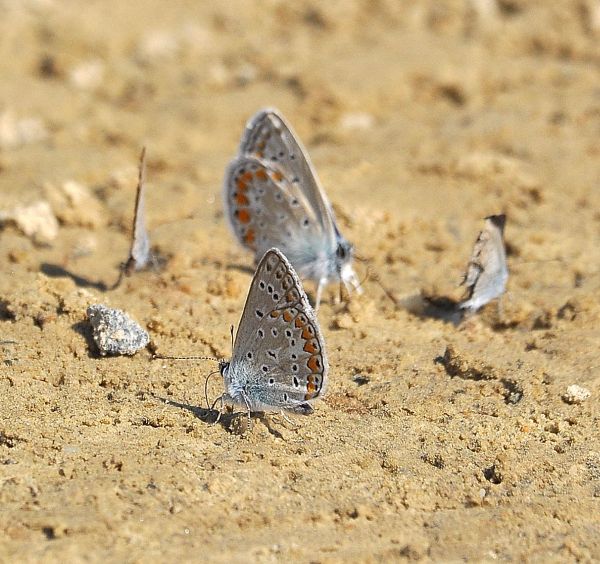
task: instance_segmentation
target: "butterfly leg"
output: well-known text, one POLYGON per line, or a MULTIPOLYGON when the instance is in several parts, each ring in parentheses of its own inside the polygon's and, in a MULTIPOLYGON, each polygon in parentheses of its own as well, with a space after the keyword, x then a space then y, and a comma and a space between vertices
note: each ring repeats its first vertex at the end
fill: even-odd
POLYGON ((243 397, 247 410, 248 425, 248 429, 252 428, 251 427, 251 408, 249 400, 245 393, 244 392, 242 397, 243 397))
POLYGON ((212 412, 213 411, 216 404, 220 401, 220 408, 217 417, 213 423, 211 424, 213 425, 217 424, 220 420, 223 412, 224 410, 225 394, 222 395, 216 399, 210 407, 210 411, 212 412))
POLYGON ((327 282, 327 278, 321 278, 318 283, 317 290, 315 305, 315 311, 318 311, 320 303, 322 296, 323 289, 325 286, 327 282))
POLYGON ((283 410, 281 410, 280 413, 280 415, 284 421, 290 425, 294 429, 298 427, 298 425, 288 417, 287 416, 283 410))
POLYGON ((497 301, 497 312, 498 318, 500 323, 503 323, 505 319, 504 304, 503 305, 502 297, 500 297, 497 301))
POLYGON ((125 271, 125 264, 123 263, 119 268, 119 274, 118 278, 114 284, 108 288, 111 291, 117 289, 121 284, 126 274, 125 271))

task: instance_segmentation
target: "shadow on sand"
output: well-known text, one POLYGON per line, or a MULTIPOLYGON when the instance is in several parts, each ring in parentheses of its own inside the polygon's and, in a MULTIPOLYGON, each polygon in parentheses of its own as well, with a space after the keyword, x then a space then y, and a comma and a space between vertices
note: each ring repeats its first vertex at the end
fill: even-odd
POLYGON ((247 412, 235 412, 223 411, 219 419, 219 410, 204 408, 172 400, 150 393, 152 397, 166 405, 172 406, 176 408, 187 410, 204 423, 210 425, 217 423, 230 433, 241 435, 246 433, 251 426, 252 419, 256 419, 262 422, 267 428, 270 433, 278 438, 283 438, 282 434, 273 427, 270 419, 266 414, 261 412, 251 413, 249 418, 247 412))
POLYGON ((93 281, 69 271, 63 267, 55 264, 47 263, 42 263, 40 268, 42 273, 51 278, 70 278, 78 287, 91 288, 104 292, 108 289, 108 287, 105 282, 99 281, 93 281))

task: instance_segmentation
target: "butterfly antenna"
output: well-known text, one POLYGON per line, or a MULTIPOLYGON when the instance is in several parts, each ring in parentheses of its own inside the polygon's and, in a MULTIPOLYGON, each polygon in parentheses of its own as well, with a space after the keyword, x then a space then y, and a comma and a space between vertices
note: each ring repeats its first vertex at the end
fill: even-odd
POLYGON ((207 360, 216 362, 220 362, 218 358, 213 357, 203 356, 189 356, 185 357, 173 356, 167 356, 155 354, 152 356, 152 360, 158 360, 156 359, 167 360, 207 360))
POLYGON ((523 261, 510 261, 510 266, 516 266, 526 264, 532 264, 552 262, 558 262, 563 263, 565 259, 558 257, 557 258, 545 259, 535 259, 523 261))
POLYGON ((370 260, 365 257, 354 255, 357 260, 366 264, 367 268, 366 274, 364 278, 361 282, 362 286, 362 283, 369 279, 375 282, 380 288, 384 293, 388 299, 393 302, 395 306, 400 305, 398 301, 389 289, 385 287, 381 280, 379 276, 374 270, 370 262, 370 260))
POLYGON ((233 323, 230 327, 231 343, 231 349, 233 352, 234 344, 234 326, 233 323))

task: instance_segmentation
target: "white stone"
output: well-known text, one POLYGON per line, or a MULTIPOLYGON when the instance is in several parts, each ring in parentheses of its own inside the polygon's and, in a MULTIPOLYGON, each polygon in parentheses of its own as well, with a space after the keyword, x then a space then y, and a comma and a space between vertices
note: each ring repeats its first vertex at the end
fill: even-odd
POLYGON ((27 236, 40 243, 47 243, 55 239, 58 233, 59 226, 58 221, 52 210, 50 204, 44 200, 38 200, 29 205, 21 206, 17 206, 11 210, 0 212, 0 223, 13 223, 27 236))
POLYGON ((564 401, 570 404, 579 404, 585 401, 591 396, 591 392, 587 389, 576 384, 568 386, 566 392, 563 396, 564 401))

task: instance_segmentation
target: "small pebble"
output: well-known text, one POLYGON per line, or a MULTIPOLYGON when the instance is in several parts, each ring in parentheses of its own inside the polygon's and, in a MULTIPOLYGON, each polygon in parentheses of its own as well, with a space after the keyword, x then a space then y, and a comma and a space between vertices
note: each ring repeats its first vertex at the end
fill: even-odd
POLYGON ((578 385, 575 384, 568 386, 566 392, 563 396, 564 401, 569 404, 579 404, 585 401, 591 396, 591 392, 587 389, 578 385))
POLYGON ((87 314, 93 329, 93 337, 101 355, 132 355, 139 350, 147 346, 149 342, 149 334, 143 329, 123 311, 109 308, 100 304, 87 307, 87 314))
POLYGON ((28 237, 34 240, 36 243, 47 244, 54 240, 58 234, 59 226, 58 220, 55 215, 49 203, 44 200, 38 200, 29 205, 21 206, 17 206, 13 209, 4 211, 0 210, 0 224, 7 223, 13 223, 28 237))
POLYGON ((105 69, 104 63, 98 59, 92 59, 81 63, 72 69, 69 74, 69 79, 72 85, 81 90, 93 90, 102 85, 103 79, 104 79, 105 69))
POLYGON ((364 112, 352 112, 342 115, 340 121, 340 125, 343 130, 367 130, 372 128, 375 123, 375 119, 372 114, 364 112))
POLYGON ((33 117, 25 118, 17 118, 11 110, 5 110, 0 115, 0 149, 13 149, 24 145, 41 141, 47 138, 48 132, 45 125, 41 119, 33 117))

